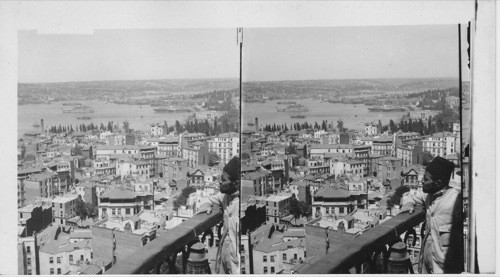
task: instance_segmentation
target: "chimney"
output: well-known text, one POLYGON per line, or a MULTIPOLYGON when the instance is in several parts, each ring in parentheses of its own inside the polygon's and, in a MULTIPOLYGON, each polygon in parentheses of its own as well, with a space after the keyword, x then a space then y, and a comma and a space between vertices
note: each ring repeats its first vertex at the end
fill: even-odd
POLYGON ((259 132, 259 128, 258 119, 256 116, 255 121, 255 132, 259 132))
POLYGON ((41 132, 43 135, 44 131, 44 121, 45 120, 41 119, 40 130, 41 128, 41 132))

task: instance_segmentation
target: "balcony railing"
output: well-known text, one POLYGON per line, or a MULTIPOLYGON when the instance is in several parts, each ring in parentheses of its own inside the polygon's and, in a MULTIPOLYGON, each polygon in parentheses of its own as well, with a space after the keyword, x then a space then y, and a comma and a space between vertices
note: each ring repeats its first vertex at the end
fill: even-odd
POLYGON ((162 267, 167 263, 169 268, 175 265, 175 260, 177 253, 185 250, 185 246, 198 239, 203 233, 221 222, 222 218, 222 211, 215 208, 209 216, 205 213, 195 215, 191 218, 183 222, 179 225, 171 229, 165 234, 159 236, 133 253, 125 259, 119 261, 109 270, 103 274, 143 274, 154 273, 156 274, 163 273, 162 267))
POLYGON ((378 251, 387 244, 406 232, 407 231, 425 220, 425 212, 422 207, 418 206, 412 214, 407 213, 401 213, 377 226, 366 231, 358 237, 345 243, 334 250, 327 255, 311 265, 295 273, 298 274, 321 274, 344 273, 348 273, 351 268, 358 268, 364 263, 369 260, 371 254, 378 251))

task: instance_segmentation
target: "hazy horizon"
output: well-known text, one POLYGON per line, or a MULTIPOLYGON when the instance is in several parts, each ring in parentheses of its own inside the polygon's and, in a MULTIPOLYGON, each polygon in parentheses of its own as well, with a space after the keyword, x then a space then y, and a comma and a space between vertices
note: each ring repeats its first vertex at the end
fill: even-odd
POLYGON ((32 30, 23 30, 18 32, 18 77, 20 83, 78 82, 85 81, 129 80, 178 79, 192 79, 239 78, 239 48, 236 44, 236 28, 222 28, 220 29, 136 29, 95 30, 93 34, 40 34, 32 30))
MULTIPOLYGON (((289 28, 249 28, 244 30, 243 81, 301 80, 308 79, 361 79, 422 78, 458 78, 458 25, 415 25, 413 26, 366 26, 344 27, 311 27, 289 28)), ((462 26, 462 80, 468 80, 466 26, 462 26)))
MULTIPOLYGON (((162 79, 124 79, 96 80, 74 81, 36 82, 18 82, 18 84, 45 84, 68 83, 106 82, 120 82, 149 81, 181 81, 190 80, 194 81, 205 80, 239 80, 239 78, 233 78, 184 78, 162 79)), ((407 77, 384 78, 339 78, 317 79, 297 79, 293 80, 287 79, 267 80, 245 81, 241 83, 259 82, 284 82, 288 81, 292 82, 309 81, 318 81, 335 80, 339 81, 348 80, 389 80, 393 79, 396 80, 409 79, 413 80, 424 79, 458 79, 458 77, 413 77, 415 78, 407 77)), ((462 82, 469 82, 469 80, 462 80, 462 82)))
MULTIPOLYGON (((303 27, 299 28, 244 28, 243 57, 243 82, 267 81, 322 80, 399 79, 429 79, 458 78, 458 37, 456 25, 424 25, 420 26, 303 27)), ((239 48, 236 43, 236 28, 216 29, 95 30, 93 34, 40 34, 32 30, 19 31, 18 46, 18 73, 19 83, 44 83, 122 81, 239 79, 239 48)), ((466 33, 462 32, 463 80, 468 81, 466 33)))

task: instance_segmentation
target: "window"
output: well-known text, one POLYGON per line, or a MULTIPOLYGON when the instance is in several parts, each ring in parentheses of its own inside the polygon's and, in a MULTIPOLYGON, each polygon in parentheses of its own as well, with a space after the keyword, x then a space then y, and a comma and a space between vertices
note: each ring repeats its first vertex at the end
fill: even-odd
POLYGON ((57 257, 57 263, 60 264, 61 262, 61 258, 59 257, 57 257))
POLYGON ((114 207, 112 210, 112 215, 116 215, 116 210, 114 207))
POLYGON ((57 268, 57 274, 61 274, 61 268, 57 268))
POLYGON ((31 265, 31 258, 27 258, 27 265, 31 265))
POLYGON ((297 254, 295 252, 294 257, 294 259, 297 259, 297 254))
POLYGON ((32 270, 30 269, 27 270, 27 275, 32 275, 32 270))
POLYGON ((274 257, 276 256, 273 255, 271 256, 270 257, 270 261, 273 262, 275 261, 274 257))
POLYGON ((267 267, 264 267, 263 269, 263 273, 266 274, 267 274, 267 267))
POLYGON ((27 246, 26 250, 27 254, 30 254, 31 252, 30 246, 27 246))
POLYGON ((240 244, 240 252, 244 252, 245 250, 245 248, 243 244, 240 244))
POLYGON ((286 261, 287 257, 287 254, 285 253, 283 253, 283 261, 286 261))
POLYGON ((69 262, 73 262, 73 255, 69 255, 69 262))
POLYGON ((267 255, 263 255, 263 262, 267 262, 267 255))
POLYGON ((49 257, 49 263, 52 264, 53 264, 53 257, 49 257))
POLYGON ((54 269, 52 268, 50 268, 50 274, 53 275, 54 273, 54 269))
POLYGON ((62 203, 60 203, 60 207, 62 210, 62 203))
POLYGON ((275 271, 275 267, 271 267, 271 273, 274 273, 275 271))
POLYGON ((81 262, 82 261, 84 260, 84 256, 82 254, 80 257, 81 262))
POLYGON ((245 257, 243 254, 241 257, 241 263, 244 264, 245 262, 245 257))

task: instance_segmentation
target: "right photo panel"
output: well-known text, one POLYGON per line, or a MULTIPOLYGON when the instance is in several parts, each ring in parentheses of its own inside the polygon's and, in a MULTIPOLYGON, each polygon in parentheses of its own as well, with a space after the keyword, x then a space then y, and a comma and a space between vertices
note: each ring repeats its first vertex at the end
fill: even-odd
POLYGON ((461 120, 468 120, 469 93, 470 81, 468 62, 467 24, 448 25, 284 28, 245 28, 242 47, 241 142, 241 274, 409 273, 460 273, 468 268, 467 249, 468 245, 467 192, 465 180, 468 176, 465 142, 469 140, 467 124, 462 125, 461 120))

